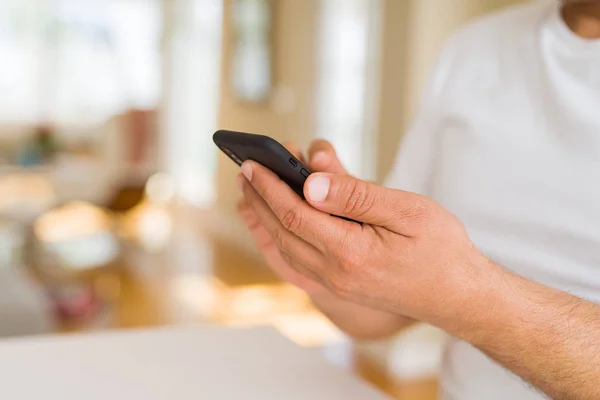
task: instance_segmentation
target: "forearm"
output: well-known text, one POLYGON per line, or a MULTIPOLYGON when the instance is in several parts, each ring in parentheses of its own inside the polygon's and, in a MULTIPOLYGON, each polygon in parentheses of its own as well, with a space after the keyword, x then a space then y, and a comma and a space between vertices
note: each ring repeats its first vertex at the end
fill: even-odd
POLYGON ((318 294, 312 294, 311 298, 316 307, 320 309, 338 328, 356 339, 365 340, 371 340, 387 338, 412 325, 415 321, 409 318, 361 306, 351 302, 343 300, 328 292, 322 292, 318 294))
POLYGON ((474 309, 463 312, 459 323, 451 325, 451 333, 473 344, 501 364, 554 399, 600 399, 600 306, 520 277, 494 266, 486 290, 476 292, 472 302, 474 309))

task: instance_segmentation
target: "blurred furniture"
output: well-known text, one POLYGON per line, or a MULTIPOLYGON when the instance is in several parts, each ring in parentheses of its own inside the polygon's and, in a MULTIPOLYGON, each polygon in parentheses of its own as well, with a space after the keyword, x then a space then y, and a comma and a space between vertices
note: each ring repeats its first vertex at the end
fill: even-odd
POLYGON ((330 364, 318 353, 299 348, 270 329, 239 330, 208 327, 197 327, 133 332, 14 341, 0 344, 0 369, 4 381, 0 388, 0 398, 37 399, 41 398, 69 400, 73 399, 104 400, 108 398, 157 400, 162 399, 276 399, 381 400, 385 397, 366 384, 330 364))
POLYGON ((91 204, 83 202, 65 202, 70 196, 87 198, 98 201, 104 196, 105 188, 83 164, 70 162, 68 167, 59 165, 30 168, 0 167, 0 283, 0 336, 12 336, 45 333, 55 330, 57 319, 89 318, 99 309, 100 303, 96 297, 94 285, 98 276, 115 260, 119 253, 118 241, 113 233, 110 214, 91 204), (65 183, 70 183, 73 190, 65 190, 65 183))
POLYGON ((96 204, 105 204, 114 194, 115 177, 119 172, 114 170, 114 160, 105 160, 84 155, 68 154, 59 154, 57 158, 53 164, 29 168, 23 168, 12 165, 0 165, 0 188, 4 197, 0 200, 0 214, 15 214, 16 218, 30 220, 36 217, 49 208, 61 202, 75 200, 86 201, 96 204))
POLYGON ((50 178, 50 171, 45 168, 38 168, 24 169, 16 167, 0 166, 0 198, 0 217, 14 222, 19 224, 26 225, 32 221, 43 212, 54 206, 57 202, 57 197, 50 178))
POLYGON ((112 215, 101 208, 85 202, 69 202, 44 213, 35 220, 28 238, 27 263, 38 279, 44 286, 49 299, 53 306, 56 316, 63 322, 79 321, 94 318, 103 305, 98 295, 98 282, 105 277, 110 275, 110 269, 120 255, 120 244, 114 231, 114 225, 112 215))
POLYGON ((17 223, 6 221, 0 221, 0 337, 8 337, 40 334, 51 332, 54 327, 54 322, 42 289, 34 283, 21 266, 21 257, 23 245, 23 236, 17 223))
POLYGON ((23 257, 27 234, 27 226, 32 219, 54 202, 54 196, 50 186, 46 181, 33 174, 0 174, 0 252, 0 337, 5 337, 33 335, 51 332, 55 326, 51 311, 44 292, 43 288, 35 284, 24 268, 23 257))
POLYGON ((114 198, 120 187, 134 184, 139 187, 156 169, 156 154, 157 119, 155 111, 130 110, 118 115, 115 115, 98 125, 82 127, 62 127, 55 132, 59 149, 51 162, 27 168, 16 165, 14 154, 31 138, 31 132, 36 126, 28 124, 16 125, 4 125, 0 120, 0 188, 5 180, 11 180, 11 197, 0 199, 0 215, 9 199, 17 205, 24 200, 37 203, 32 216, 44 211, 40 206, 41 201, 49 202, 45 192, 52 192, 52 205, 68 201, 84 201, 98 205, 107 205, 114 198), (41 195, 29 196, 33 189, 46 191, 41 195), (27 180, 36 180, 35 184, 23 184, 27 180))
POLYGON ((21 269, 10 268, 0 268, 0 338, 43 334, 52 332, 55 326, 54 322, 42 289, 34 284, 30 278, 21 269))

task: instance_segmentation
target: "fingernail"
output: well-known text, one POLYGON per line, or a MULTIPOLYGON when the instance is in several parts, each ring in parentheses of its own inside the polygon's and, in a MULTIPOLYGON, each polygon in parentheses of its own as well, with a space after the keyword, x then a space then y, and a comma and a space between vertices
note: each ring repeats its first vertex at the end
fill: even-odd
POLYGON ((329 161, 329 156, 326 152, 322 151, 319 151, 313 155, 311 162, 314 163, 323 165, 329 161))
POLYGON ((328 195, 331 181, 330 177, 328 176, 317 175, 310 179, 308 183, 308 187, 307 191, 308 196, 311 201, 319 203, 325 201, 328 195))
POLYGON ((236 180, 236 182, 240 191, 243 191, 244 181, 245 178, 241 175, 237 175, 236 180))
POLYGON ((246 162, 242 165, 241 170, 242 174, 244 175, 247 180, 251 182, 253 172, 252 167, 249 163, 246 162))

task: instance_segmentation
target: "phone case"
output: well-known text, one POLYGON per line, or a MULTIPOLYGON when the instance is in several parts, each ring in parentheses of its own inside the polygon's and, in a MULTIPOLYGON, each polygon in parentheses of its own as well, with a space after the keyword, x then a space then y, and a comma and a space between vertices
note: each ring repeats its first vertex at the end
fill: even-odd
POLYGON ((238 132, 223 130, 219 130, 213 136, 213 140, 218 147, 230 158, 239 165, 248 160, 252 160, 264 166, 276 174, 294 190, 300 197, 304 199, 303 189, 305 181, 310 174, 310 170, 305 166, 281 144, 268 136, 238 132))
MULTIPOLYGON (((248 160, 255 161, 269 169, 277 175, 285 182, 304 200, 303 188, 306 180, 311 173, 309 169, 305 166, 281 144, 268 136, 246 133, 223 130, 219 130, 213 136, 214 143, 230 158, 239 165, 248 160)), ((347 221, 362 224, 361 222, 343 217, 337 217, 347 221)))

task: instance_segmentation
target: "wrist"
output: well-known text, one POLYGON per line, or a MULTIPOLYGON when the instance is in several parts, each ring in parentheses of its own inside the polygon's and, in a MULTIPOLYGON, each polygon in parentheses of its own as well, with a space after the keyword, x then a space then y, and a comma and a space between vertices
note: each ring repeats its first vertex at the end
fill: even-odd
POLYGON ((488 335, 492 334, 509 320, 513 320, 515 305, 519 303, 516 297, 520 296, 521 291, 516 289, 521 286, 524 279, 499 266, 481 253, 477 252, 470 257, 462 270, 467 272, 448 281, 449 295, 442 303, 443 310, 430 322, 454 336, 474 344, 485 339, 488 335))

